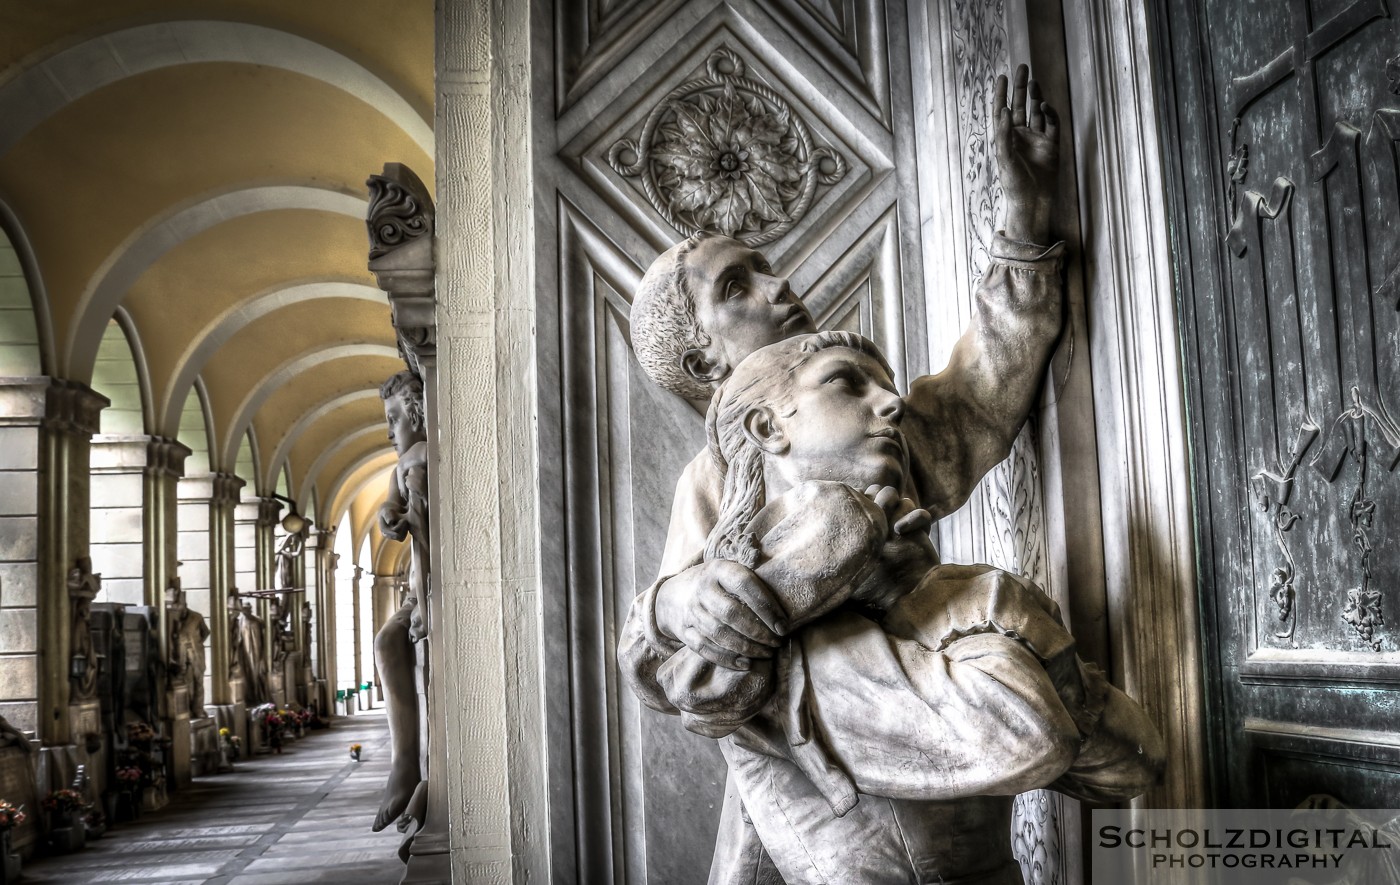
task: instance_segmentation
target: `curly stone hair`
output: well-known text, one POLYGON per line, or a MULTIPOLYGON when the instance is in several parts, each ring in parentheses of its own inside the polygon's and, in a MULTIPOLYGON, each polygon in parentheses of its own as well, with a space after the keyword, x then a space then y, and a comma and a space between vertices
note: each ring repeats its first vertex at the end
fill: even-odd
POLYGON ((711 342, 696 318, 694 298, 687 281, 685 257, 703 240, 712 235, 702 231, 684 240, 661 254, 647 269, 634 296, 630 317, 632 346, 638 361, 649 378, 663 389, 690 399, 708 399, 712 391, 708 385, 693 378, 684 369, 682 358, 688 350, 707 346, 711 342))
POLYGON ((415 430, 423 430, 425 426, 424 392, 422 380, 410 370, 406 369, 395 374, 385 381, 380 390, 380 398, 385 401, 397 395, 404 394, 410 419, 415 430))

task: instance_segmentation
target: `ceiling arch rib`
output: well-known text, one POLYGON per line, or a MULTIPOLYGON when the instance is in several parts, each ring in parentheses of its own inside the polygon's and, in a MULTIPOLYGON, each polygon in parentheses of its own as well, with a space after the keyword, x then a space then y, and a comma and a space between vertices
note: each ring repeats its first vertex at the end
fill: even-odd
POLYGON ((368 453, 373 454, 394 451, 389 447, 385 434, 376 427, 367 426, 354 433, 346 434, 336 443, 323 450, 309 466, 303 474, 302 494, 306 494, 310 486, 314 486, 323 493, 322 499, 334 504, 337 489, 320 481, 328 467, 333 466, 343 453, 349 450, 351 460, 368 453))
POLYGON ((352 95, 379 111, 407 134, 430 157, 434 154, 431 122, 415 111, 407 100, 372 71, 329 47, 284 31, 246 23, 226 21, 181 21, 142 25, 106 34, 60 51, 24 71, 0 88, 0 118, 7 122, 0 134, 0 156, 7 152, 27 134, 72 101, 122 79, 163 68, 202 62, 243 63, 277 68, 321 80, 352 95))
MULTIPOLYGON (((297 421, 288 428, 276 446, 269 464, 275 470, 289 454, 302 434, 322 419, 345 407, 369 401, 379 402, 378 391, 372 388, 344 393, 326 401, 304 413, 297 421)), ((303 473, 304 481, 310 477, 310 473, 303 473)))
POLYGON ((72 376, 79 379, 90 377, 93 356, 105 322, 140 277, 162 256, 183 242, 227 220, 260 212, 297 209, 328 212, 363 219, 369 206, 365 199, 326 189, 296 185, 281 185, 247 188, 205 197, 152 219, 109 255, 90 280, 78 302, 76 323, 65 349, 65 362, 72 376))
POLYGON ((20 278, 24 281, 35 327, 39 352, 39 374, 53 374, 55 361, 53 324, 49 309, 49 304, 42 277, 26 232, 13 212, 4 201, 0 201, 0 236, 5 238, 19 266, 20 278))
MULTIPOLYGON (((280 309, 313 300, 336 298, 361 300, 388 305, 387 295, 381 290, 359 283, 324 281, 305 283, 277 289, 238 304, 212 320, 203 332, 193 339, 178 359, 176 373, 159 404, 158 417, 162 424, 169 423, 171 407, 194 381, 214 353, 240 330, 260 318, 280 309)), ((274 455, 274 466, 279 456, 274 455)))
POLYGON ((388 345, 364 342, 335 344, 304 352, 283 363, 265 375, 253 385, 243 400, 233 412, 234 417, 227 431, 222 450, 224 462, 231 460, 236 451, 238 437, 250 424, 258 409, 278 387, 295 379, 297 375, 321 363, 336 359, 355 357, 378 357, 399 358, 397 349, 388 345))
POLYGON ((348 512, 350 503, 364 491, 376 483, 387 484, 396 464, 396 454, 389 452, 367 454, 338 475, 329 487, 334 490, 332 507, 329 512, 333 518, 338 519, 348 512))

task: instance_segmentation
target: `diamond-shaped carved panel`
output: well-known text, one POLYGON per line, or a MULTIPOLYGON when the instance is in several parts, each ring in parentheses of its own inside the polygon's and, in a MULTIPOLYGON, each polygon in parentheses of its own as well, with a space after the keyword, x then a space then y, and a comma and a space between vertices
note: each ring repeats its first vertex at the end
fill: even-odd
POLYGON ((651 71, 644 94, 627 93, 607 105, 610 116, 587 126, 559 153, 589 184, 641 229, 651 228, 660 241, 672 241, 700 229, 723 232, 756 246, 772 244, 766 252, 777 262, 805 233, 830 229, 892 171, 889 139, 872 139, 858 121, 827 107, 824 114, 800 96, 815 96, 816 88, 800 78, 790 59, 783 62, 786 79, 765 62, 764 55, 722 22, 704 41, 685 40, 693 49, 663 73, 651 71))
POLYGON ((561 115, 583 94, 627 56, 660 24, 684 4, 685 0, 556 0, 555 6, 555 101, 556 113, 561 115))

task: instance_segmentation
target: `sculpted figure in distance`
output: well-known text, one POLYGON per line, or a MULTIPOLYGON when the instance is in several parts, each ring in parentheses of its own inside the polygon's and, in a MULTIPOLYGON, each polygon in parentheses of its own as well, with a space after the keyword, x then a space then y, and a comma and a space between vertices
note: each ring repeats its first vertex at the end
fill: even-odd
MULTIPOLYGON (((898 540, 925 532, 928 522, 959 508, 986 472, 1007 455, 1034 402, 1060 329, 1062 316, 1061 245, 1047 245, 1058 166, 1057 120, 1023 66, 1018 70, 1009 103, 1006 77, 997 80, 995 140, 1007 211, 1005 229, 992 240, 990 264, 976 290, 977 310, 940 374, 915 379, 901 402, 898 422, 908 466, 894 492, 877 492, 875 499, 898 540)), ((649 705, 685 716, 687 726, 711 736, 733 731, 768 694, 764 685, 793 625, 778 581, 763 571, 775 558, 706 555, 730 484, 745 481, 714 457, 712 444, 686 467, 678 483, 659 579, 635 600, 619 644, 618 658, 625 678, 649 705), (695 657, 732 672, 711 671, 712 697, 684 699, 691 711, 670 702, 666 689, 697 685, 695 657), (740 681, 747 706, 728 706, 726 684, 740 681), (681 642, 689 652, 664 672, 681 642), (665 687, 657 680, 681 676, 665 687)), ((679 244, 654 261, 639 287, 632 310, 633 345, 639 362, 654 381, 676 394, 707 399, 753 351, 815 330, 811 315, 760 254, 731 239, 701 234, 679 244)), ((781 882, 742 810, 731 774, 710 882, 781 882)), ((881 587, 906 589, 927 563, 921 555, 908 575, 891 570, 910 546, 902 541, 875 561, 888 578, 881 587)), ((985 568, 962 579, 1003 584, 1014 578, 985 568)), ((808 596, 830 602, 825 592, 808 596)), ((803 531, 829 531, 829 524, 803 531)))
POLYGON ((391 770, 372 829, 377 832, 396 820, 404 831, 413 819, 421 823, 424 776, 421 759, 421 741, 415 671, 417 664, 414 643, 424 635, 418 604, 426 590, 428 521, 427 448, 422 381, 408 369, 392 376, 381 388, 390 440, 399 456, 386 501, 380 509, 380 528, 385 537, 400 541, 410 540, 413 544, 409 580, 409 596, 375 636, 374 646, 375 659, 385 697, 392 748, 391 770))
POLYGON ((91 637, 90 620, 92 602, 101 589, 101 575, 91 572, 91 561, 89 557, 82 557, 76 560, 75 567, 69 570, 66 583, 71 607, 71 657, 84 662, 81 675, 74 675, 74 671, 70 671, 70 692, 74 700, 90 699, 96 696, 97 685, 99 676, 97 651, 91 637))
POLYGON ((205 643, 211 633, 202 614, 189 609, 179 578, 173 578, 165 593, 170 636, 170 672, 175 678, 184 680, 188 688, 189 710, 191 718, 204 718, 206 714, 204 703, 204 678, 206 670, 205 643))
POLYGON ((294 578, 294 569, 296 562, 296 557, 300 556, 304 546, 306 532, 304 527, 301 531, 286 534, 280 544, 276 552, 276 589, 285 590, 290 590, 295 587, 294 578))
POLYGON ((255 614, 251 602, 244 602, 237 612, 237 621, 239 664, 243 672, 247 702, 250 707, 268 702, 271 698, 268 677, 268 667, 264 651, 265 628, 263 620, 255 614))

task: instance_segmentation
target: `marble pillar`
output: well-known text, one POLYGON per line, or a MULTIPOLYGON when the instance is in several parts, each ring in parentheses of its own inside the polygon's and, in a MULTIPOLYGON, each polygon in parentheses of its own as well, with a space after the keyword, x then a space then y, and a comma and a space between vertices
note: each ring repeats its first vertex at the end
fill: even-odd
POLYGON ((69 705, 72 617, 66 585, 68 572, 79 559, 88 555, 90 489, 89 478, 90 440, 99 427, 99 413, 110 401, 80 383, 50 378, 44 393, 39 480, 38 514, 33 536, 37 539, 38 583, 38 731, 46 747, 70 744, 73 738, 69 705))
POLYGON ((35 731, 38 723, 38 678, 39 628, 38 595, 40 554, 37 521, 39 517, 41 434, 48 378, 0 380, 0 667, 6 675, 0 679, 0 715, 26 733, 35 731))
POLYGON ((210 505, 210 595, 212 601, 208 622, 214 634, 211 638, 211 702, 218 704, 232 704, 243 700, 240 690, 236 690, 231 669, 231 660, 235 650, 232 646, 227 597, 235 588, 235 513, 244 481, 232 474, 214 473, 210 505))
POLYGON ((438 200, 435 363, 443 369, 427 390, 432 489, 453 491, 432 501, 435 600, 433 642, 454 652, 438 664, 432 702, 448 689, 454 702, 434 708, 448 746, 430 757, 451 762, 444 777, 430 779, 452 811, 449 826, 452 874, 457 881, 548 881, 548 823, 540 661, 539 528, 535 377, 535 240, 533 235, 530 26, 528 5, 505 0, 439 0, 436 7, 438 96, 435 119, 438 200))
POLYGON ((321 529, 313 529, 307 541, 306 549, 311 557, 312 572, 307 592, 312 605, 312 647, 310 651, 314 678, 314 698, 319 712, 324 716, 333 712, 333 698, 334 686, 330 678, 335 662, 335 619, 333 575, 331 543, 334 533, 321 529))

